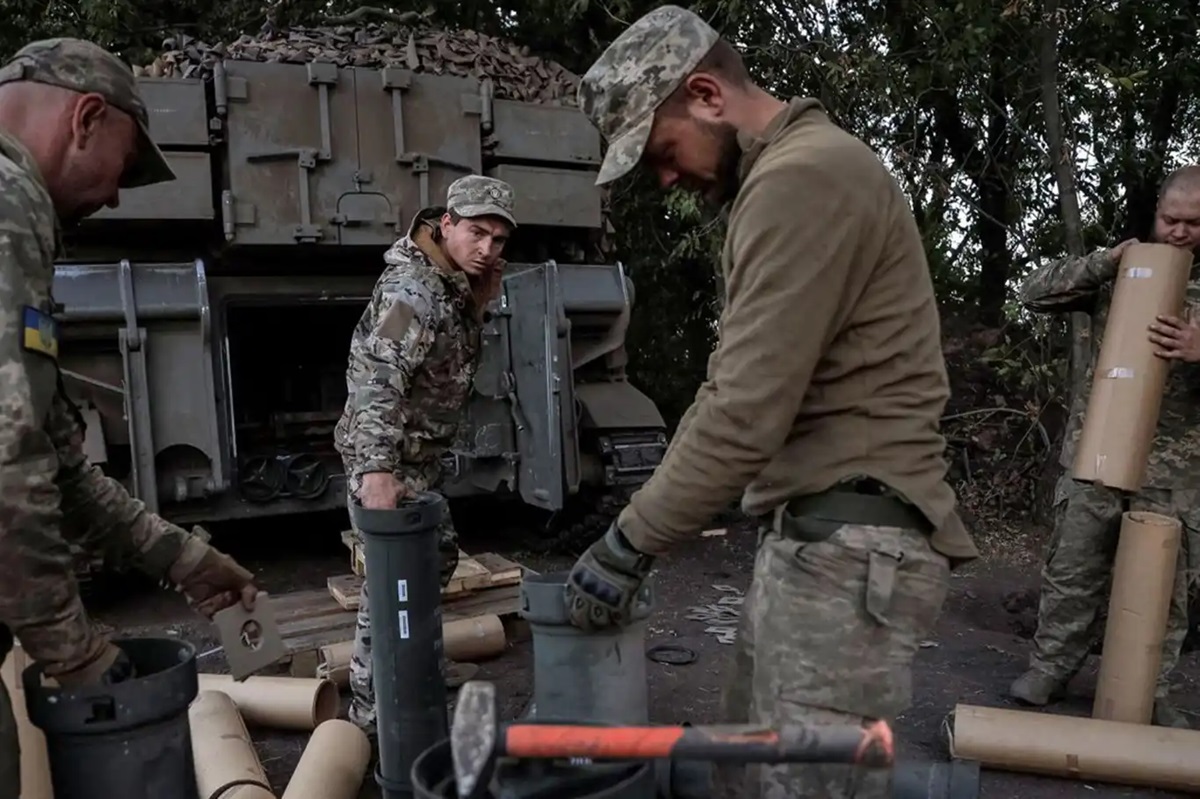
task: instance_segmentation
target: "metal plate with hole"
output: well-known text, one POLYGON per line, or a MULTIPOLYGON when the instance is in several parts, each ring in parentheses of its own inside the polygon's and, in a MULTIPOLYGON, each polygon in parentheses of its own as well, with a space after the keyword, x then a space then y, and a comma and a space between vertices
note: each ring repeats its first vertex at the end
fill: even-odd
POLYGON ((240 681, 261 669, 277 662, 288 654, 277 625, 270 597, 264 591, 257 594, 254 611, 247 611, 240 603, 214 614, 213 619, 225 651, 231 674, 234 680, 240 681))

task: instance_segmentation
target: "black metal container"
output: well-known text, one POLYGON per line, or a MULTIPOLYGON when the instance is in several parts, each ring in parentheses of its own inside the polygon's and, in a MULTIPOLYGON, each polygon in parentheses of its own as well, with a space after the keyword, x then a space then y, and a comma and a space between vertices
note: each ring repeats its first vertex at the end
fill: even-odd
POLYGON ((42 685, 42 665, 35 663, 25 669, 22 676, 29 718, 45 735, 55 799, 95 799, 99 797, 120 797, 124 799, 198 799, 187 710, 199 690, 194 646, 171 638, 126 638, 112 642, 127 653, 136 670, 134 679, 113 685, 95 685, 68 690, 42 685))
POLYGON ((426 749, 448 737, 447 691, 443 674, 443 644, 440 573, 437 530, 448 510, 444 497, 428 491, 392 510, 366 510, 353 499, 348 504, 353 525, 364 537, 367 597, 370 618, 379 756, 375 777, 386 799, 406 799, 414 794, 410 777, 413 761, 426 749))

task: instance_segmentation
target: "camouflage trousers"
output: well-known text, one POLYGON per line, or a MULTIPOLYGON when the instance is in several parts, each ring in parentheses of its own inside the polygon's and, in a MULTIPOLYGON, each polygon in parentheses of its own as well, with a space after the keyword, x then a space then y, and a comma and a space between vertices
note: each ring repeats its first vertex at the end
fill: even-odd
MULTIPOLYGON (((930 547, 928 536, 912 529, 845 524, 827 540, 816 542, 791 541, 773 530, 763 529, 734 652, 734 675, 723 697, 723 718, 727 723, 837 725, 862 723, 866 719, 885 719, 890 723, 911 704, 913 660, 921 642, 931 636, 949 588, 949 562, 930 547)), ((808 799, 891 799, 890 771, 838 765, 798 764, 762 764, 743 767, 721 765, 716 771, 716 795, 752 799, 808 799)))
MULTIPOLYGON (((1055 487, 1055 529, 1043 566, 1037 630, 1029 666, 1065 682, 1070 680, 1082 667, 1094 642, 1103 635, 1103 622, 1123 510, 1120 492, 1073 479, 1065 472, 1055 487)), ((1130 499, 1128 509, 1150 511, 1179 519, 1183 525, 1182 546, 1177 561, 1174 586, 1156 694, 1161 699, 1169 693, 1169 677, 1178 660, 1187 629, 1189 588, 1195 579, 1200 558, 1200 490, 1144 489, 1130 499)))
MULTIPOLYGON (((367 583, 363 580, 357 614, 355 637, 350 666, 349 680, 351 691, 351 699, 347 719, 369 733, 374 733, 376 724, 375 697, 372 674, 373 670, 370 618, 367 583)), ((440 558, 440 579, 443 589, 448 585, 458 565, 458 536, 448 510, 438 530, 438 542, 440 558)), ((348 483, 348 491, 352 494, 357 493, 358 483, 351 479, 348 483)), ((355 528, 352 533, 357 541, 362 541, 362 534, 355 528)), ((365 568, 370 570, 370 562, 366 560, 365 568)), ((443 659, 443 672, 446 665, 443 659)))

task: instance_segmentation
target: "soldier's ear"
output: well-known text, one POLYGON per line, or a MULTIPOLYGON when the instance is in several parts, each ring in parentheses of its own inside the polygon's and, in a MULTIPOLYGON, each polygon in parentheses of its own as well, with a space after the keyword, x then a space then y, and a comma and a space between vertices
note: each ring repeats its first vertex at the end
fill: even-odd
POLYGON ((72 132, 76 147, 82 149, 92 142, 100 129, 109 110, 107 102, 101 95, 94 93, 80 95, 75 103, 72 118, 72 132))

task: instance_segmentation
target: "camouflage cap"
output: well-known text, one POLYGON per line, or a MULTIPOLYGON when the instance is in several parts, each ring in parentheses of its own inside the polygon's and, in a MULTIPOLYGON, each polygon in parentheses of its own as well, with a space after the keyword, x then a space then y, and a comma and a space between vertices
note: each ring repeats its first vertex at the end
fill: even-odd
POLYGON ((464 217, 473 217, 489 215, 501 216, 516 228, 517 224, 513 214, 515 198, 515 193, 511 185, 498 179, 477 175, 467 175, 455 181, 449 186, 447 194, 447 208, 464 217))
POLYGON ((147 109, 139 94, 135 77, 131 69, 113 54, 92 42, 71 38, 53 38, 30 43, 21 48, 0 71, 0 84, 23 81, 37 82, 83 93, 101 94, 109 104, 133 117, 139 130, 139 155, 134 164, 121 176, 121 188, 131 188, 174 180, 176 176, 149 134, 147 109))
POLYGON ((578 94, 579 105, 609 144, 596 183, 600 185, 616 180, 627 173, 638 163, 650 134, 656 109, 662 104, 719 40, 718 33, 694 12, 672 5, 664 5, 644 15, 623 32, 602 54, 581 79, 578 94))

